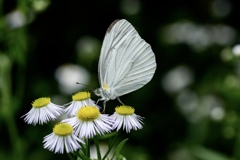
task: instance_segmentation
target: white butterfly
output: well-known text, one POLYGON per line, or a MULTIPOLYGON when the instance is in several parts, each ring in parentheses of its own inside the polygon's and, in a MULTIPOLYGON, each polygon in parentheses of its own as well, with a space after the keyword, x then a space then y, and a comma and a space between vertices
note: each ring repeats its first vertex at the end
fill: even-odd
POLYGON ((143 40, 139 35, 133 26, 126 20, 122 19, 123 20, 115 20, 109 27, 106 32, 101 51, 98 67, 98 73, 100 86, 101 87, 93 91, 97 96, 101 96, 100 100, 104 101, 104 108, 105 110, 106 101, 112 100, 117 98, 121 104, 122 103, 119 98, 121 96, 134 91, 142 87, 151 80, 155 72, 156 68, 156 63, 155 56, 152 50, 150 45, 143 40))

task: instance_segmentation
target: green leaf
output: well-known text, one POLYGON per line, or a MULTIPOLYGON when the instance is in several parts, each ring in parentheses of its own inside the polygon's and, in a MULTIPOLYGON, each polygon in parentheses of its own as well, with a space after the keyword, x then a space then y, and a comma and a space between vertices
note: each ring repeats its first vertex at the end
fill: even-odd
POLYGON ((113 147, 117 137, 119 133, 120 132, 113 132, 114 134, 112 135, 115 135, 113 139, 111 137, 111 141, 110 139, 108 146, 108 149, 103 158, 103 160, 105 160, 112 149, 112 147, 113 147))
POLYGON ((80 150, 79 152, 80 156, 79 158, 78 156, 78 160, 92 160, 88 157, 80 150))
POLYGON ((114 152, 113 158, 115 155, 117 157, 120 153, 121 149, 122 149, 128 139, 129 138, 125 139, 121 142, 119 143, 114 152))

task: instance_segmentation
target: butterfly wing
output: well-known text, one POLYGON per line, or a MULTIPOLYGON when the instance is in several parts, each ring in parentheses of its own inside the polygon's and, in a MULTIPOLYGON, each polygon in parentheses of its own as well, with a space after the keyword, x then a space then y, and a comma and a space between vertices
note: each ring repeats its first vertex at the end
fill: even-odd
POLYGON ((142 87, 151 80, 155 72, 156 68, 156 63, 155 56, 149 44, 144 41, 139 35, 133 26, 127 21, 123 19, 124 20, 117 20, 112 23, 108 29, 105 36, 102 47, 100 56, 98 69, 99 75, 99 81, 102 88, 107 87, 111 89, 116 97, 123 95, 136 90, 142 87))

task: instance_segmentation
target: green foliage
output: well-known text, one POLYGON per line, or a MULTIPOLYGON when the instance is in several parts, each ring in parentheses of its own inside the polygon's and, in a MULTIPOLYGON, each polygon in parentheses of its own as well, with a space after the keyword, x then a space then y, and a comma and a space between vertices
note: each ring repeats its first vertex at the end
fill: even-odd
POLYGON ((128 139, 124 139, 124 140, 120 142, 114 151, 114 154, 112 158, 113 160, 114 156, 117 157, 117 160, 122 160, 123 159, 123 155, 120 154, 120 152, 128 139))
MULTIPOLYGON (((69 95, 65 93, 59 94, 59 85, 55 77, 55 71, 61 65, 69 63, 80 65, 87 69, 91 77, 88 83, 89 86, 98 86, 97 73, 97 64, 100 51, 100 44, 104 36, 105 30, 114 19, 121 18, 127 19, 134 25, 141 35, 152 47, 157 59, 157 71, 152 81, 140 90, 122 97, 121 100, 131 102, 138 114, 144 117, 144 127, 140 132, 122 133, 117 137, 114 132, 97 139, 103 142, 107 139, 112 138, 108 147, 112 149, 119 139, 126 139, 118 145, 115 155, 119 159, 133 159, 200 160, 240 160, 239 128, 240 124, 240 76, 239 67, 240 61, 239 54, 233 49, 239 44, 239 3, 221 0, 207 1, 195 1, 191 3, 182 1, 163 1, 161 5, 154 1, 137 1, 133 0, 128 4, 126 0, 89 2, 75 1, 23 0, 14 1, 0 1, 0 126, 1 132, 0 159, 20 160, 37 159, 68 159, 68 155, 56 155, 43 149, 42 144, 42 138, 51 131, 52 125, 34 127, 26 125, 20 117, 30 109, 32 100, 41 96, 54 96, 54 101, 62 105, 69 95), (181 76, 167 78, 171 71, 177 71, 181 76), (181 79, 186 83, 182 88, 177 85, 181 81, 172 81, 181 79)), ((114 110, 115 102, 108 102, 107 110, 114 110)), ((87 156, 80 152, 81 159, 88 159, 87 156)), ((90 148, 84 148, 84 153, 90 148)))

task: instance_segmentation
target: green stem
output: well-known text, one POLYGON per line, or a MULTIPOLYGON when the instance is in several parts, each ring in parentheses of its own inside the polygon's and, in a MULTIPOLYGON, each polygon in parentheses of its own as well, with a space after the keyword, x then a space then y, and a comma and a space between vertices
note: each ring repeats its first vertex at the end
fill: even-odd
POLYGON ((6 117, 6 121, 8 130, 9 135, 10 133, 10 138, 12 149, 13 147, 14 156, 18 157, 19 160, 21 160, 23 157, 22 156, 24 148, 22 147, 21 146, 21 140, 19 139, 18 132, 16 125, 15 121, 14 123, 14 117, 12 115, 8 115, 10 116, 6 117))
POLYGON ((98 159, 101 159, 101 154, 99 145, 98 136, 94 137, 93 139, 96 147, 98 159))
POLYGON ((12 63, 10 58, 8 56, 1 54, 0 53, 0 57, 2 61, 2 62, 0 66, 0 77, 2 77, 2 82, 3 84, 0 90, 0 95, 2 95, 2 97, 0 99, 0 113, 2 117, 5 121, 7 125, 8 132, 11 146, 12 146, 12 150, 13 156, 18 158, 19 160, 23 159, 24 148, 21 144, 21 140, 19 136, 15 120, 15 109, 12 93, 12 89, 11 82, 12 84, 11 73, 12 63))
POLYGON ((84 154, 88 157, 90 157, 90 148, 89 139, 87 139, 85 140, 86 146, 86 154, 84 154))
POLYGON ((102 160, 105 160, 110 152, 116 141, 117 137, 119 133, 118 131, 116 135, 117 136, 115 136, 109 145, 108 150, 104 156, 102 160))
POLYGON ((237 135, 235 140, 234 149, 233 157, 231 158, 235 159, 239 159, 240 157, 239 149, 240 147, 240 138, 239 133, 239 129, 238 127, 237 135))

